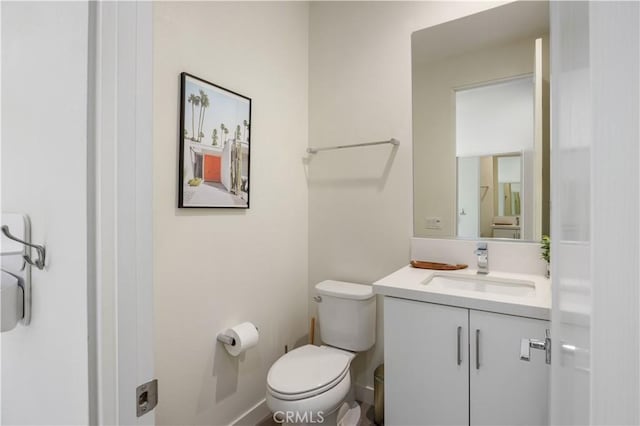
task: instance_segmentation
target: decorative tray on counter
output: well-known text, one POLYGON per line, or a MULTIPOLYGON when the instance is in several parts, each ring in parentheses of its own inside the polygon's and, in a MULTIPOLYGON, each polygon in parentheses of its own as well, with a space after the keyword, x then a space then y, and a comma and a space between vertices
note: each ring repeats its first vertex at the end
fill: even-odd
POLYGON ((455 264, 457 265, 436 262, 424 261, 420 261, 412 260, 410 263, 412 267, 417 268, 423 269, 440 270, 457 270, 464 269, 469 266, 465 264, 455 264))

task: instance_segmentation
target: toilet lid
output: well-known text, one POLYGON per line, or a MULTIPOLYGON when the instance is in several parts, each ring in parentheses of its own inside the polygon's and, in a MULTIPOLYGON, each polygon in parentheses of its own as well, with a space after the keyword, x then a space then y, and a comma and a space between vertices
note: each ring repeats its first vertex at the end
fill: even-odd
POLYGON ((286 354, 276 361, 269 371, 267 379, 268 388, 283 397, 304 395, 308 397, 316 391, 321 392, 331 388, 343 378, 348 371, 350 362, 350 358, 347 354, 325 348, 312 345, 305 345, 286 354))

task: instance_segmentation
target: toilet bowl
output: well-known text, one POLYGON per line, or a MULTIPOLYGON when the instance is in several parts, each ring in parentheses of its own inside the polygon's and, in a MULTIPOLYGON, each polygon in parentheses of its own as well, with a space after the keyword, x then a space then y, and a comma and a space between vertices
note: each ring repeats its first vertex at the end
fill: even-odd
POLYGON ((350 365, 357 352, 368 350, 375 342, 375 298, 371 286, 335 281, 324 281, 316 285, 317 296, 320 333, 325 346, 306 345, 295 349, 282 356, 273 364, 268 373, 266 402, 273 414, 276 422, 290 424, 316 424, 354 426, 358 423, 361 408, 355 402, 351 384, 350 365))
POLYGON ((333 416, 348 398, 351 388, 350 363, 356 354, 325 346, 305 345, 290 352, 281 357, 270 369, 267 380, 267 404, 275 415, 290 423, 328 423, 333 416))

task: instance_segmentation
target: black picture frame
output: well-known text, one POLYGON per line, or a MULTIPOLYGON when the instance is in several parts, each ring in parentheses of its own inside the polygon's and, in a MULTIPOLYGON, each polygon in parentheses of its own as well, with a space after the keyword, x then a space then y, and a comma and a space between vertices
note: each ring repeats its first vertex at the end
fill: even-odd
POLYGON ((250 209, 251 115, 252 100, 248 97, 183 71, 180 75, 181 85, 180 94, 178 192, 178 208, 215 208, 250 209))

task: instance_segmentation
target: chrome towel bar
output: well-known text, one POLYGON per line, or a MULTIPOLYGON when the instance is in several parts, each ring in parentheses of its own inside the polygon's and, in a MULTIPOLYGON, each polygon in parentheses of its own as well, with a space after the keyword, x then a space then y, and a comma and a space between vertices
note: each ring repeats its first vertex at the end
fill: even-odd
POLYGON ((310 147, 306 149, 309 154, 314 154, 322 151, 342 149, 376 145, 389 144, 397 146, 401 143, 396 139, 391 137, 391 139, 383 141, 370 142, 348 145, 341 145, 329 147, 317 148, 312 148, 310 147))

